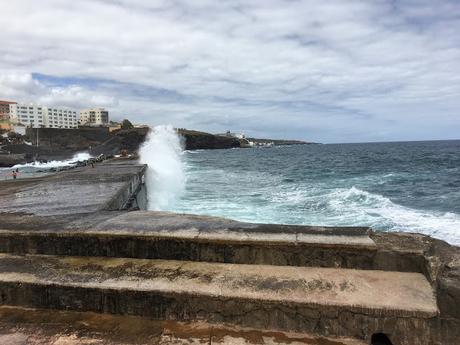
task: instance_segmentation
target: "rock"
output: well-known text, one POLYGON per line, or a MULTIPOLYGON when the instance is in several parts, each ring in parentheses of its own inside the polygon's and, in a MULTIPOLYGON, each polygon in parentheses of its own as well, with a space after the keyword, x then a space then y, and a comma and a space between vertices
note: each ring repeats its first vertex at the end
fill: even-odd
POLYGON ((24 154, 1 154, 0 157, 0 168, 5 167, 9 167, 13 166, 17 164, 22 164, 26 163, 26 155, 24 154))
POLYGON ((178 132, 185 140, 185 150, 210 149, 219 149, 240 148, 240 142, 237 138, 222 136, 214 135, 209 133, 203 132, 184 129, 179 129, 178 132))

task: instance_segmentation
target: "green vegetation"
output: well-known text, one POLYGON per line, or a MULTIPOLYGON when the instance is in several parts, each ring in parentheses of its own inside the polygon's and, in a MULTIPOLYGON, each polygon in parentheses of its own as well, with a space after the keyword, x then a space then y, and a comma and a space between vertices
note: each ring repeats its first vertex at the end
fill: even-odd
POLYGON ((121 128, 122 130, 126 130, 133 129, 134 127, 132 123, 127 119, 124 119, 121 124, 121 128))

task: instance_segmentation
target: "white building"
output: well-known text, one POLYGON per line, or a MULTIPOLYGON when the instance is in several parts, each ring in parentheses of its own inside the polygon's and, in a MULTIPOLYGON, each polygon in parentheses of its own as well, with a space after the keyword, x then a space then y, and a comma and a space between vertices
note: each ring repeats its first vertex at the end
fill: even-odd
POLYGON ((78 128, 78 121, 77 112, 73 110, 64 108, 47 108, 47 127, 52 128, 78 128))
POLYGON ((239 139, 245 139, 246 137, 244 133, 243 132, 239 133, 234 133, 230 131, 228 131, 224 134, 217 134, 215 135, 222 136, 233 137, 239 139))
POLYGON ((57 108, 47 107, 34 104, 18 103, 11 106, 10 118, 12 123, 17 124, 21 124, 35 128, 78 128, 77 112, 73 110, 65 108, 57 108))
POLYGON ((80 113, 80 124, 83 125, 103 125, 108 124, 109 120, 109 115, 108 111, 103 108, 92 108, 90 109, 81 110, 80 113))

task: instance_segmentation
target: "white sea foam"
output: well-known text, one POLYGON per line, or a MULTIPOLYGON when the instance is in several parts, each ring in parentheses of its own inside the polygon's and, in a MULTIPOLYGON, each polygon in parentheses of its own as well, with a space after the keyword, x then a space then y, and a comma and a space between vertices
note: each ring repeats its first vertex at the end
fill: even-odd
POLYGON ((81 152, 76 154, 70 159, 58 161, 59 160, 55 160, 44 163, 38 161, 30 163, 25 164, 21 164, 15 165, 10 169, 34 168, 45 169, 56 168, 66 166, 70 166, 74 165, 79 161, 84 161, 89 159, 93 156, 86 152, 81 152))
POLYGON ((140 161, 148 166, 146 179, 148 195, 148 208, 151 210, 164 210, 172 206, 181 195, 185 188, 185 179, 184 166, 182 160, 182 147, 180 138, 172 126, 156 126, 149 134, 147 139, 140 150, 140 161))
POLYGON ((349 189, 339 189, 327 195, 329 210, 331 216, 341 223, 348 223, 348 225, 361 225, 366 224, 371 226, 376 229, 382 229, 390 231, 395 231, 416 232, 425 234, 448 241, 453 244, 460 245, 460 215, 452 213, 419 210, 396 204, 389 199, 380 195, 371 193, 353 187, 349 189))

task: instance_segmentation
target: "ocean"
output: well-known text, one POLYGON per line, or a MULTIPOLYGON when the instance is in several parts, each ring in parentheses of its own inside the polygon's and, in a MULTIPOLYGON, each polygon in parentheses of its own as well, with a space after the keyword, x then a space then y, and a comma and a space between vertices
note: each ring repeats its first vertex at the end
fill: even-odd
POLYGON ((170 211, 227 217, 235 220, 264 223, 302 224, 332 226, 369 226, 378 231, 400 231, 424 233, 460 246, 460 141, 426 141, 422 142, 404 142, 282 146, 267 148, 196 151, 185 152, 182 156, 185 172, 185 189, 181 196, 164 208, 170 211))

